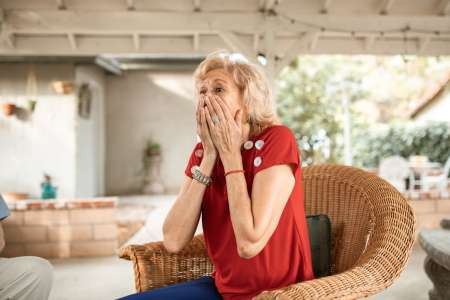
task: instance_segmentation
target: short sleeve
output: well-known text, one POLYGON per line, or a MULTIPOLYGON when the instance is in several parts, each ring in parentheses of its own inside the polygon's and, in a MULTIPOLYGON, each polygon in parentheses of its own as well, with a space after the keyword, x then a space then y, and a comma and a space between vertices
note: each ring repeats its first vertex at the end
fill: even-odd
POLYGON ((285 164, 292 164, 294 167, 294 175, 300 163, 300 158, 297 143, 294 135, 289 127, 283 126, 277 126, 271 130, 265 135, 255 141, 256 151, 253 162, 254 170, 254 174, 271 166, 285 164))
POLYGON ((191 170, 192 166, 196 165, 200 165, 203 155, 203 147, 201 142, 198 142, 195 146, 190 155, 189 159, 185 168, 185 174, 191 178, 193 178, 192 175, 191 170))
POLYGON ((3 198, 2 197, 1 193, 0 195, 0 221, 1 221, 10 215, 10 211, 3 198))

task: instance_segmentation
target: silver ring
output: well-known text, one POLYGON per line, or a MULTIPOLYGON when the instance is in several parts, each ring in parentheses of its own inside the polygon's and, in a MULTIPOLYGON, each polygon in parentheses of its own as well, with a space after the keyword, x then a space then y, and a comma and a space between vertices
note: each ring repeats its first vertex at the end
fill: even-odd
POLYGON ((220 122, 218 116, 217 115, 213 115, 212 117, 212 121, 214 124, 218 124, 220 122))

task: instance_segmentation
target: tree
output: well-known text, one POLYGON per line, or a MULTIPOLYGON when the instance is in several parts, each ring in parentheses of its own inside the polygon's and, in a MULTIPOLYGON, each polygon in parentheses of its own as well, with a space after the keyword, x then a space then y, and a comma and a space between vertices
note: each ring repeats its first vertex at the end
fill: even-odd
POLYGON ((343 115, 341 101, 344 92, 349 99, 352 128, 352 137, 354 153, 354 165, 363 166, 363 155, 354 151, 363 151, 367 138, 375 129, 398 122, 408 122, 408 112, 417 105, 422 94, 434 83, 450 70, 450 57, 384 56, 359 55, 353 56, 331 55, 319 55, 317 56, 299 56, 287 67, 283 69, 277 81, 277 109, 280 117, 295 133, 301 153, 303 163, 307 164, 327 162, 336 163, 343 163, 343 115), (352 90, 333 88, 334 84, 346 81, 346 86, 353 86, 352 90))
MULTIPOLYGON (((298 141, 303 163, 309 164, 327 161, 335 163, 341 162, 343 147, 342 135, 343 125, 343 117, 341 107, 341 91, 330 89, 332 82, 343 80, 356 83, 359 81, 357 72, 348 64, 344 69, 340 66, 345 63, 345 57, 337 56, 322 56, 318 57, 302 56, 296 59, 288 68, 284 69, 277 82, 278 100, 277 110, 280 117, 294 132, 298 141)), ((362 97, 363 89, 349 91, 349 97, 352 103, 362 97)))

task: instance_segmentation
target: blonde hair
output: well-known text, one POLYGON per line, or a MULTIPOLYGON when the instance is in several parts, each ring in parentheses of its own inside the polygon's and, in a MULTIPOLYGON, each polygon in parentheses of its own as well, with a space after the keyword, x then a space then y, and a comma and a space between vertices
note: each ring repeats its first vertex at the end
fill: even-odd
MULTIPOLYGON (((234 82, 239 89, 243 99, 243 104, 248 114, 247 119, 250 126, 250 136, 258 134, 267 127, 280 121, 273 107, 273 94, 269 82, 263 69, 258 65, 250 62, 242 55, 238 53, 231 53, 225 50, 221 49, 208 54, 204 60, 199 65, 194 72, 194 76, 196 91, 196 96, 199 97, 199 90, 198 88, 200 81, 204 79, 209 71, 217 69, 222 69, 230 74, 234 82)), ((247 117, 243 114, 243 118, 247 117)))

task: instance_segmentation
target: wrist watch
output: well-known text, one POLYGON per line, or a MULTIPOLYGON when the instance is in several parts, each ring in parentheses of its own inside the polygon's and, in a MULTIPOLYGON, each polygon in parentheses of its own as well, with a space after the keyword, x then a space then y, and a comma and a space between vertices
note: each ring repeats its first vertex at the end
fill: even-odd
POLYGON ((192 174, 194 179, 207 186, 208 186, 211 184, 212 180, 210 176, 205 175, 201 173, 200 168, 198 165, 194 165, 193 167, 192 165, 191 172, 192 174))

